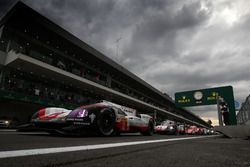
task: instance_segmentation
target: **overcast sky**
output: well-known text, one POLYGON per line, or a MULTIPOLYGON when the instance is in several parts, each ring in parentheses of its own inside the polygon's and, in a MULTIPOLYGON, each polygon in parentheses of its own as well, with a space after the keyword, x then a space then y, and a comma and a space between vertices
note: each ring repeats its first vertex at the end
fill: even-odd
MULTIPOLYGON (((40 1, 32 0, 22 0, 27 4, 98 50, 125 67, 132 72, 161 91, 165 92, 174 97, 175 92, 221 86, 233 85, 235 98, 242 103, 250 92, 250 34, 250 1, 246 0, 218 0, 214 1, 206 0, 130 0, 44 0, 40 1)), ((217 119, 216 106, 205 107, 191 108, 194 113, 206 119, 217 119)), ((11 4, 11 0, 0 0, 0 4, 3 9, 11 4)))

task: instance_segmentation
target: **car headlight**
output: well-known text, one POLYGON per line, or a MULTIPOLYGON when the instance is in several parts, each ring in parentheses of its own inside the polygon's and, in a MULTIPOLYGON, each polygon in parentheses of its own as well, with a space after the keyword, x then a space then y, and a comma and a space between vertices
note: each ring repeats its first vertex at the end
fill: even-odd
POLYGON ((4 121, 5 124, 9 124, 9 121, 5 120, 7 121, 4 121))
POLYGON ((77 118, 82 118, 87 116, 88 115, 88 111, 85 109, 81 109, 83 110, 78 111, 77 116, 77 118))
POLYGON ((169 128, 170 130, 174 129, 173 126, 170 126, 169 128))

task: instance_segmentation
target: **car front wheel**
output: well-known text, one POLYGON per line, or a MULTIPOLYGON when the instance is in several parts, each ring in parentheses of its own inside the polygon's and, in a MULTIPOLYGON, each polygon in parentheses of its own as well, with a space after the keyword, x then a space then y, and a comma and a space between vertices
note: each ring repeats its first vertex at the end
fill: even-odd
POLYGON ((154 125, 153 121, 150 120, 148 124, 148 127, 147 131, 141 133, 145 136, 152 136, 154 132, 154 125))
POLYGON ((104 109, 102 110, 101 110, 99 115, 97 119, 97 124, 98 130, 102 136, 109 136, 114 132, 115 126, 116 117, 115 112, 111 109, 104 109))

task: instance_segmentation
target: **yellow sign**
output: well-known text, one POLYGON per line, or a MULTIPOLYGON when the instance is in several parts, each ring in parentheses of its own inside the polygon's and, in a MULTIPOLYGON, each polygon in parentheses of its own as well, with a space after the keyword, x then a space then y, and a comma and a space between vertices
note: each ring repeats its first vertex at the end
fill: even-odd
POLYGON ((216 92, 211 92, 211 95, 207 97, 208 102, 209 101, 212 100, 216 100, 218 95, 218 93, 216 92))
POLYGON ((191 101, 190 99, 186 98, 186 96, 182 96, 182 99, 180 99, 179 98, 178 103, 187 103, 191 101))

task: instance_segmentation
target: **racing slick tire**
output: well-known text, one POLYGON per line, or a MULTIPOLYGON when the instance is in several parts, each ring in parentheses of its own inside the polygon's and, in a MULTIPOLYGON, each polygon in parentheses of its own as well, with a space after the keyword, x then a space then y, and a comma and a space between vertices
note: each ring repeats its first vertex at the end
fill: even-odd
POLYGON ((100 135, 105 136, 110 136, 114 133, 115 129, 116 116, 114 111, 112 109, 108 109, 106 108, 102 110, 101 109, 99 116, 98 114, 97 123, 97 127, 100 134, 100 135))
POLYGON ((154 133, 154 124, 152 120, 150 120, 148 124, 148 128, 147 131, 142 132, 142 135, 147 136, 152 136, 154 133))

